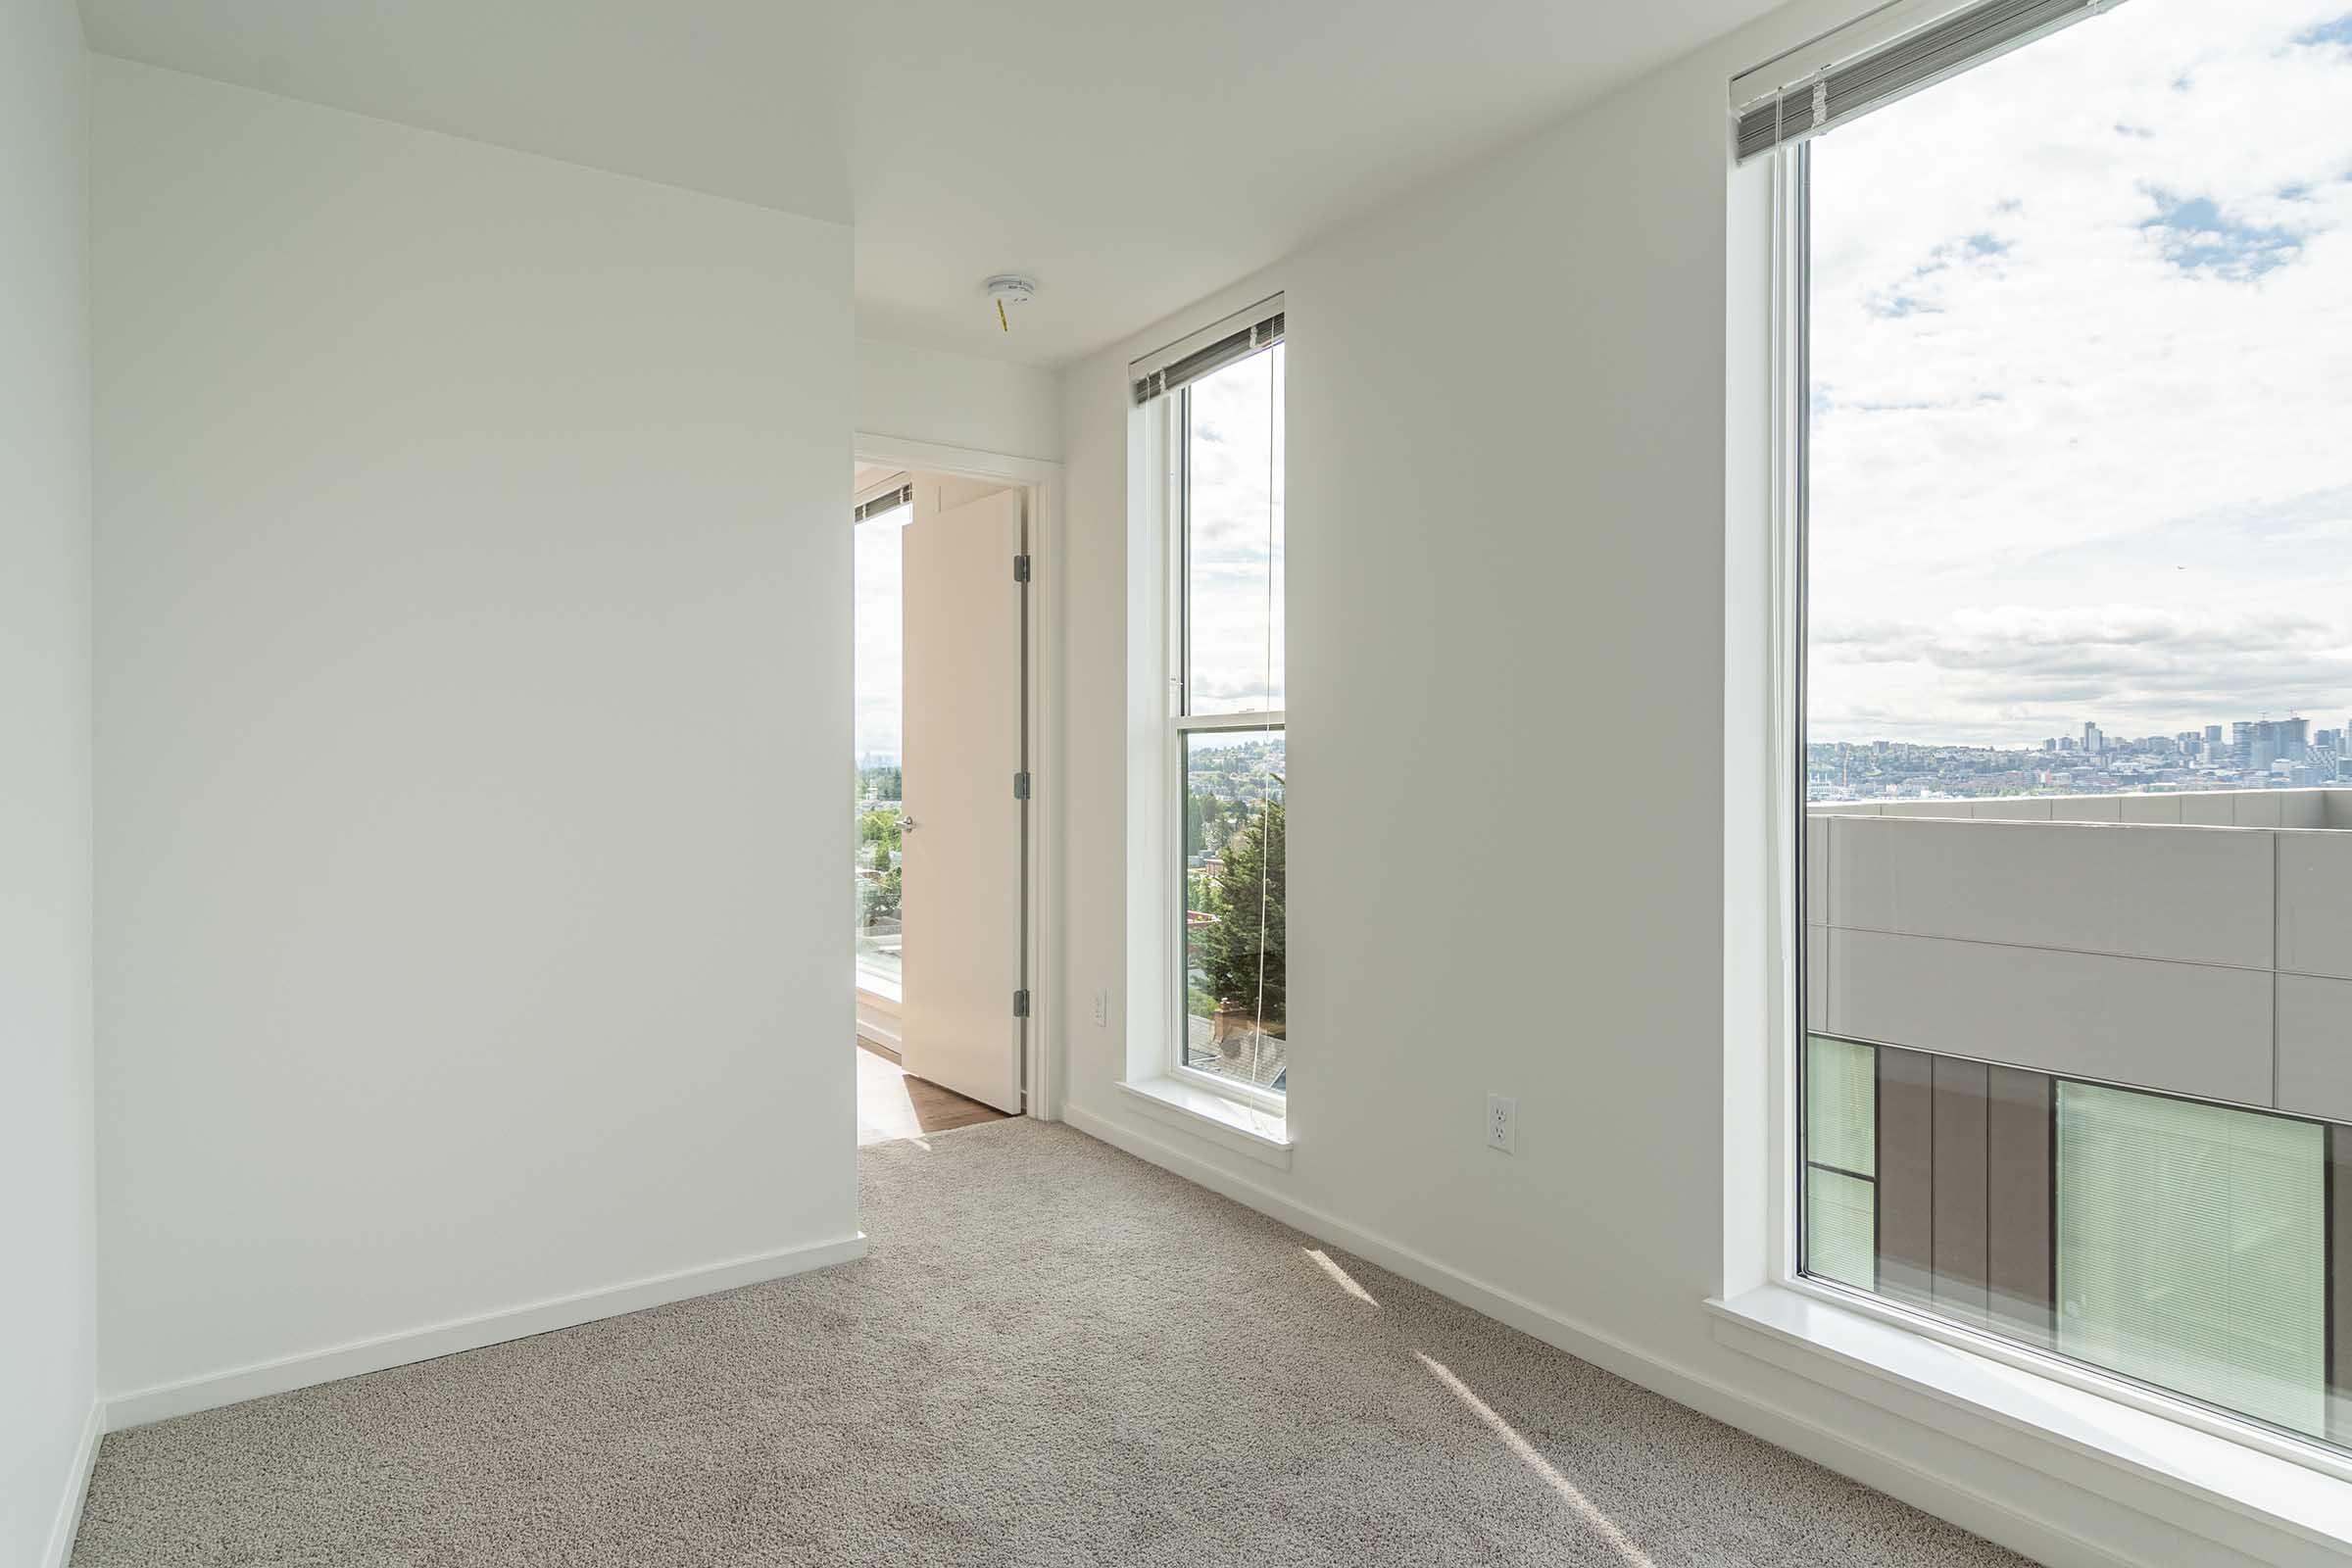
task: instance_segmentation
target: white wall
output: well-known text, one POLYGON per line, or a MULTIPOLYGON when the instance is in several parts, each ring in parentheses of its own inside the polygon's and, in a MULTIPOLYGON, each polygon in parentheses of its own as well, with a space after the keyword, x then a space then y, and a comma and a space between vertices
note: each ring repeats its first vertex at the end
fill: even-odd
MULTIPOLYGON (((104 59, 96 62, 92 211, 96 486, 99 1142, 103 1383, 111 1396, 647 1280, 672 1295, 780 1269, 856 1230, 847 837, 811 829, 842 814, 851 757, 848 497, 854 370, 848 229, 104 59)), ((492 1336, 497 1321, 124 1404, 132 1418, 492 1336)), ((550 1310, 579 1316, 644 1299, 645 1292, 550 1310)))
POLYGON ((1727 498, 1749 491, 1763 448, 1727 411, 1727 367, 1756 368, 1760 317, 1733 332, 1729 299, 1755 315, 1761 280, 1731 269, 1733 200, 1759 227, 1766 204, 1727 175, 1727 79, 1861 9, 1850 0, 1798 6, 1068 370, 1063 381, 1068 496, 1060 952, 1067 1116, 1075 1123, 1426 1280, 1680 1398, 2055 1561, 2102 1561, 2084 1541, 2150 1562, 2235 1559, 2053 1481, 2031 1440, 1942 1413, 1909 1420, 1718 1344, 1704 1300, 1750 1281, 1762 1223, 1763 892, 1762 552, 1727 548, 1727 498), (1291 1169, 1282 1172, 1138 1113, 1113 1087, 1141 1017, 1125 1005, 1126 361, 1279 288, 1287 308, 1291 1169), (1482 1147, 1488 1092, 1518 1099, 1517 1155, 1482 1147), (1726 604, 1755 644, 1726 652, 1726 604), (1111 994, 1109 1027, 1091 1023, 1095 990, 1111 994), (1742 1159, 1727 1167, 1727 1091, 1742 1159))
POLYGON ((1054 372, 1033 367, 876 340, 860 340, 857 346, 857 429, 860 434, 928 442, 988 453, 1053 461, 1062 456, 1059 380, 1054 372))
POLYGON ((74 0, 31 0, 0 8, 0 1562, 42 1562, 63 1498, 77 1497, 79 1451, 94 1398, 96 1314, 91 1101, 91 850, 89 417, 86 256, 86 67, 74 0))

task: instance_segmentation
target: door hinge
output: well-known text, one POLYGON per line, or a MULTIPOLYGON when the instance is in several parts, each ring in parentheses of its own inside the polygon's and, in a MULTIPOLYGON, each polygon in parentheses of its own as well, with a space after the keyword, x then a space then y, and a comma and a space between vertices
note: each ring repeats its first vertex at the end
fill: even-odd
POLYGON ((1032 775, 1027 771, 1020 771, 1013 774, 1013 798, 1017 801, 1027 801, 1031 799, 1032 775))
POLYGON ((1015 991, 1013 995, 1013 1015, 1017 1018, 1026 1018, 1030 1016, 1030 992, 1024 988, 1015 991))
POLYGON ((1013 557, 1013 581, 1024 584, 1031 582, 1031 557, 1025 553, 1013 557))

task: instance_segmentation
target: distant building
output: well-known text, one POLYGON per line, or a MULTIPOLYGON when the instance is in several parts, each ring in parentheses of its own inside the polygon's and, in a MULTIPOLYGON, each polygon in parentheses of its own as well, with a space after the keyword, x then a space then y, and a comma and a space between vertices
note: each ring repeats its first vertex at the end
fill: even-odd
POLYGON ((2232 729, 2242 733, 2245 764, 2251 771, 2268 771, 2278 761, 2301 762, 2307 760, 2309 750, 2308 721, 2299 717, 2280 720, 2264 719, 2238 722, 2232 729))

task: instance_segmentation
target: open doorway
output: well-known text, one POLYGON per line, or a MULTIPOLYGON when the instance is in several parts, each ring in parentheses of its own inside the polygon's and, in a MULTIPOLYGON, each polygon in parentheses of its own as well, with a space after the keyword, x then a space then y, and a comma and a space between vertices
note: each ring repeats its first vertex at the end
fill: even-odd
POLYGON ((856 937, 860 1143, 939 1131, 1022 1112, 1026 1083, 1028 780, 1027 532, 1033 502, 1028 485, 859 463, 854 476, 856 937))

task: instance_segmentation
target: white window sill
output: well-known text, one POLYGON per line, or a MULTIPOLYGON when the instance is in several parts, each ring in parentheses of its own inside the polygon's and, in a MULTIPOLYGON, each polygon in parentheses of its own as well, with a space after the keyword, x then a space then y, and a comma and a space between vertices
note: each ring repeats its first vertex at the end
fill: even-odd
POLYGON ((1117 1087, 1134 1100, 1137 1109, 1155 1120, 1234 1150, 1263 1163, 1283 1169, 1290 1168, 1292 1146, 1284 1113, 1258 1108, 1232 1097, 1170 1077, 1119 1082, 1117 1087))
POLYGON ((2151 1481, 2201 1505, 2201 1532, 2267 1559, 2285 1537, 2337 1553, 2352 1547, 2352 1482, 2303 1463, 1947 1343, 1797 1289, 1775 1284, 1709 1303, 1718 1342, 1806 1378, 2017 1459, 2014 1432, 2027 1433, 2050 1445, 2046 1471, 2058 1479, 2134 1507, 2151 1481))

